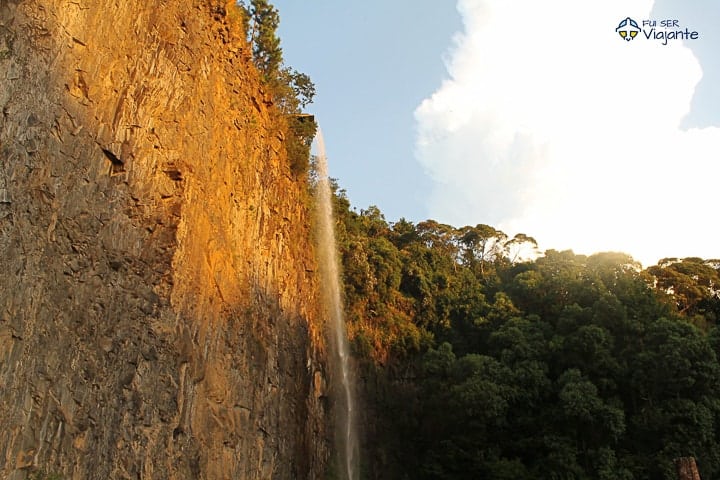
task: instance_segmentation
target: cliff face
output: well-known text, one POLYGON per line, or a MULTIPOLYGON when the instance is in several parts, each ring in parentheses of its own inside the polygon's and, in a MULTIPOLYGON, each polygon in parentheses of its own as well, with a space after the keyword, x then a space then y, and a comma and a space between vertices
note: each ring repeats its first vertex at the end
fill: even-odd
POLYGON ((324 354, 304 186, 290 174, 284 146, 283 120, 273 113, 250 65, 248 48, 232 11, 232 1, 194 0, 187 1, 1 0, 0 7, 0 478, 21 479, 40 471, 74 479, 217 479, 320 478, 328 453, 324 406, 324 354))

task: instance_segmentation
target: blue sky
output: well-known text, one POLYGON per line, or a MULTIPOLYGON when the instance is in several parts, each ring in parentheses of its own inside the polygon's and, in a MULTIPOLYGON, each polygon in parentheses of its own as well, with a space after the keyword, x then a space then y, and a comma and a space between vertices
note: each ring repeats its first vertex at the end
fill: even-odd
POLYGON ((708 0, 608 0, 590 5, 572 0, 461 0, 456 3, 441 1, 348 2, 276 0, 281 18, 280 34, 287 63, 311 76, 317 87, 316 102, 308 109, 316 114, 325 136, 331 175, 337 178, 357 209, 377 204, 390 221, 403 217, 415 221, 431 218, 456 225, 489 223, 511 234, 523 232, 537 237, 541 248, 571 248, 580 254, 608 250, 624 250, 647 265, 664 256, 720 257, 719 229, 707 219, 716 217, 714 193, 720 173, 720 61, 719 48, 720 2, 708 0), (659 42, 640 37, 627 43, 615 34, 615 27, 625 16, 641 19, 678 19, 681 27, 700 32, 699 40, 659 42), (555 22, 573 28, 555 28, 555 22))
POLYGON ((353 205, 359 209, 372 205, 378 205, 390 221, 403 217, 417 221, 428 217, 427 195, 432 180, 426 176, 414 157, 415 129, 413 113, 417 106, 439 86, 446 73, 442 59, 452 42, 452 35, 461 29, 460 15, 451 2, 416 0, 341 2, 334 0, 283 0, 274 2, 281 15, 280 34, 286 63, 311 76, 317 88, 316 100, 308 109, 317 116, 326 141, 330 172, 347 191, 353 205))

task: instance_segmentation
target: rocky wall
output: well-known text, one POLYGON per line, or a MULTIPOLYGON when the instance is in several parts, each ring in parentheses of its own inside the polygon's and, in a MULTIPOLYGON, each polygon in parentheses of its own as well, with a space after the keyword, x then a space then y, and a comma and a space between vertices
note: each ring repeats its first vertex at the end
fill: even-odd
POLYGON ((0 15, 0 477, 16 480, 44 475, 70 479, 264 479, 321 478, 328 455, 325 403, 325 369, 313 251, 310 243, 308 202, 303 181, 291 175, 284 150, 285 126, 258 82, 233 2, 191 1, 1 0, 0 15))

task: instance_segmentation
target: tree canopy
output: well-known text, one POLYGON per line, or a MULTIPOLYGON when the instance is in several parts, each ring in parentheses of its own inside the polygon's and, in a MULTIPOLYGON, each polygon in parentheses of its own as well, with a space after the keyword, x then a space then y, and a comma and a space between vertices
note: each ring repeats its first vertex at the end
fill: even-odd
POLYGON ((487 224, 457 228, 430 220, 414 224, 404 219, 390 224, 376 207, 354 212, 342 192, 335 192, 339 246, 343 262, 346 308, 355 354, 360 362, 366 431, 366 478, 459 479, 675 479, 675 457, 696 456, 703 479, 720 478, 720 334, 717 330, 719 262, 696 259, 669 259, 645 270, 627 254, 610 252, 587 256, 551 249, 531 260, 517 254, 519 244, 533 251, 537 246, 533 238, 523 233, 512 238, 487 224))

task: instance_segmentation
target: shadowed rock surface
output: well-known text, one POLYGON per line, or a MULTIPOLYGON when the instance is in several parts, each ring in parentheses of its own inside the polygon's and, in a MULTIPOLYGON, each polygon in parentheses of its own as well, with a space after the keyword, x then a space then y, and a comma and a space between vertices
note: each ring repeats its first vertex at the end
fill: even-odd
POLYGON ((325 402, 325 358, 305 185, 290 173, 284 145, 286 127, 260 87, 233 4, 209 0, 156 2, 73 0, 0 1, 0 439, 0 477, 18 480, 41 470, 69 479, 264 479, 321 478, 328 454, 325 402))

